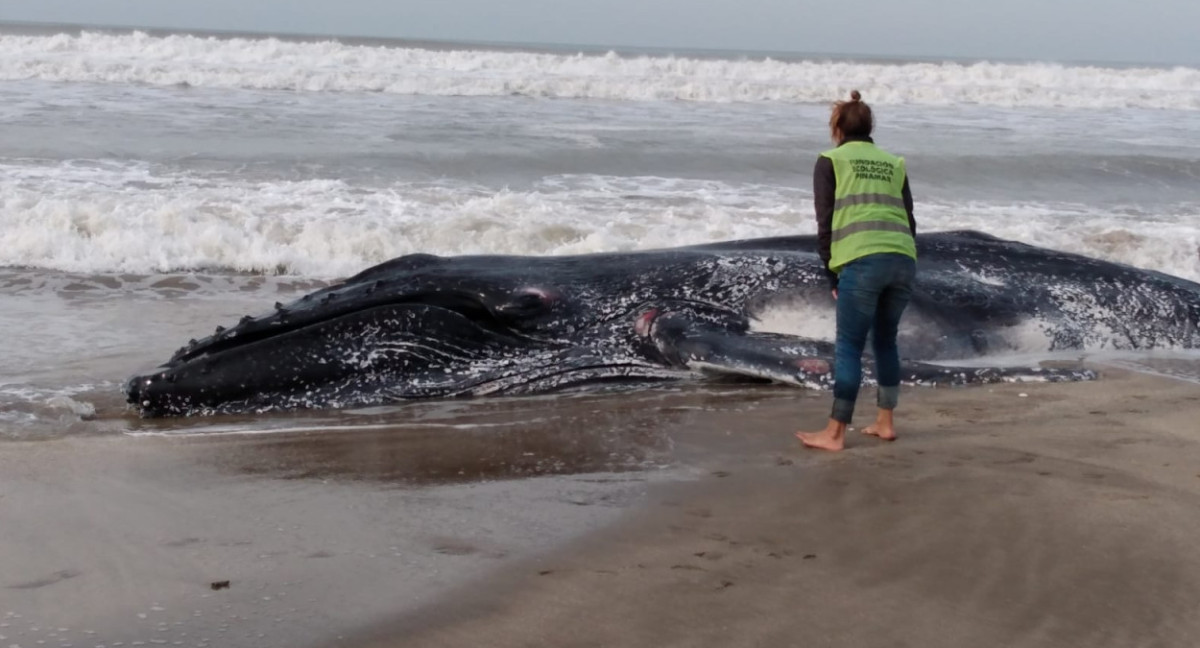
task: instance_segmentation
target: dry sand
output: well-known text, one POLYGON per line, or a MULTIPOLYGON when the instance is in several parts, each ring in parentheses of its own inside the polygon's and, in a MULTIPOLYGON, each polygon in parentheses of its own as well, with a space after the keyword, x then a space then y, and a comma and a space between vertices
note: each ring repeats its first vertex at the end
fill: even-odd
MULTIPOLYGON (((186 645, 191 646, 1200 646, 1200 385, 1110 370, 1096 383, 906 390, 895 444, 853 434, 846 453, 803 451, 790 433, 822 424, 829 397, 770 387, 652 395, 505 401, 472 413, 484 427, 388 427, 278 435, 186 438, 80 437, 0 444, 0 646, 186 645), (522 425, 504 427, 505 408, 524 408, 522 425)), ((865 390, 859 416, 868 419, 872 392, 865 390)))

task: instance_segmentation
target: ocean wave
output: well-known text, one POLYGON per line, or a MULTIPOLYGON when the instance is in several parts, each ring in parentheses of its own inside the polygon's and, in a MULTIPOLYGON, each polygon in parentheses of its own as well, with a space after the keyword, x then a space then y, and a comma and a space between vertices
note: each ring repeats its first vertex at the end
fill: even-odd
POLYGON ((0 80, 35 79, 55 81, 284 90, 314 92, 377 92, 419 95, 522 96, 619 100, 678 100, 704 102, 765 102, 824 103, 856 87, 872 101, 882 104, 952 105, 961 104, 1025 107, 1200 109, 1200 68, 1115 68, 1034 63, 878 63, 820 60, 733 59, 550 53, 461 49, 447 50, 349 44, 331 40, 318 42, 257 38, 218 38, 181 34, 157 36, 139 32, 119 34, 86 31, 79 34, 0 35, 0 80))
MULTIPOLYGON (((0 165, 0 266, 40 268, 70 272, 158 274, 194 270, 293 275, 321 279, 350 275, 368 266, 406 253, 555 255, 658 248, 723 240, 815 232, 810 192, 776 185, 673 178, 566 175, 547 177, 525 190, 497 189, 455 181, 403 182, 370 189, 341 180, 261 181, 179 174, 154 174, 146 165, 130 163, 65 163, 42 166, 0 165)), ((921 231, 976 229, 1007 238, 1160 271, 1200 282, 1200 203, 1187 203, 1151 210, 1134 205, 1094 206, 1070 203, 922 201, 918 216, 921 231)))

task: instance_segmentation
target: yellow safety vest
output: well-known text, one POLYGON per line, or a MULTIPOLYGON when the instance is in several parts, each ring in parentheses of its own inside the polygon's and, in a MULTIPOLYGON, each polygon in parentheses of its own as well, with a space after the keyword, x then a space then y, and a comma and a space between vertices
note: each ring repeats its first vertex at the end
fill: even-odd
POLYGON ((832 161, 836 183, 832 228, 830 270, 837 272, 850 261, 872 254, 883 253, 896 253, 918 258, 903 198, 903 191, 906 175, 904 159, 887 153, 870 142, 854 141, 821 153, 832 161))

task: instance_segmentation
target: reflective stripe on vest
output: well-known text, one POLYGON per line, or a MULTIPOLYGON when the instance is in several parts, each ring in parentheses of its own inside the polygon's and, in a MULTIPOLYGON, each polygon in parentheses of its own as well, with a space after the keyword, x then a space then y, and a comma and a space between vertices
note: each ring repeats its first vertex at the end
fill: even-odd
POLYGON ((911 226, 907 223, 901 224, 890 221, 861 221, 843 227, 837 230, 832 233, 831 241, 836 242, 857 233, 869 231, 899 232, 911 235, 911 226))
POLYGON ((897 207, 902 209, 906 209, 904 202, 902 197, 896 197, 885 194, 873 193, 848 196, 834 200, 834 210, 836 211, 852 205, 873 204, 879 204, 897 207))
POLYGON ((832 225, 830 269, 837 273, 846 264, 858 258, 877 253, 897 253, 916 258, 916 251, 903 198, 903 188, 906 176, 904 160, 880 149, 870 142, 858 141, 846 143, 821 155, 832 160, 835 176, 834 212, 832 225))

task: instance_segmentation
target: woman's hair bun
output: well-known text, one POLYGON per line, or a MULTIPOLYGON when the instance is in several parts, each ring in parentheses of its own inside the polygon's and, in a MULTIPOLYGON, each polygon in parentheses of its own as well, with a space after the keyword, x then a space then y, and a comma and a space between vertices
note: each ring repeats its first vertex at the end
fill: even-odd
POLYGON ((858 90, 852 90, 850 94, 851 100, 856 102, 861 100, 861 96, 858 90))

